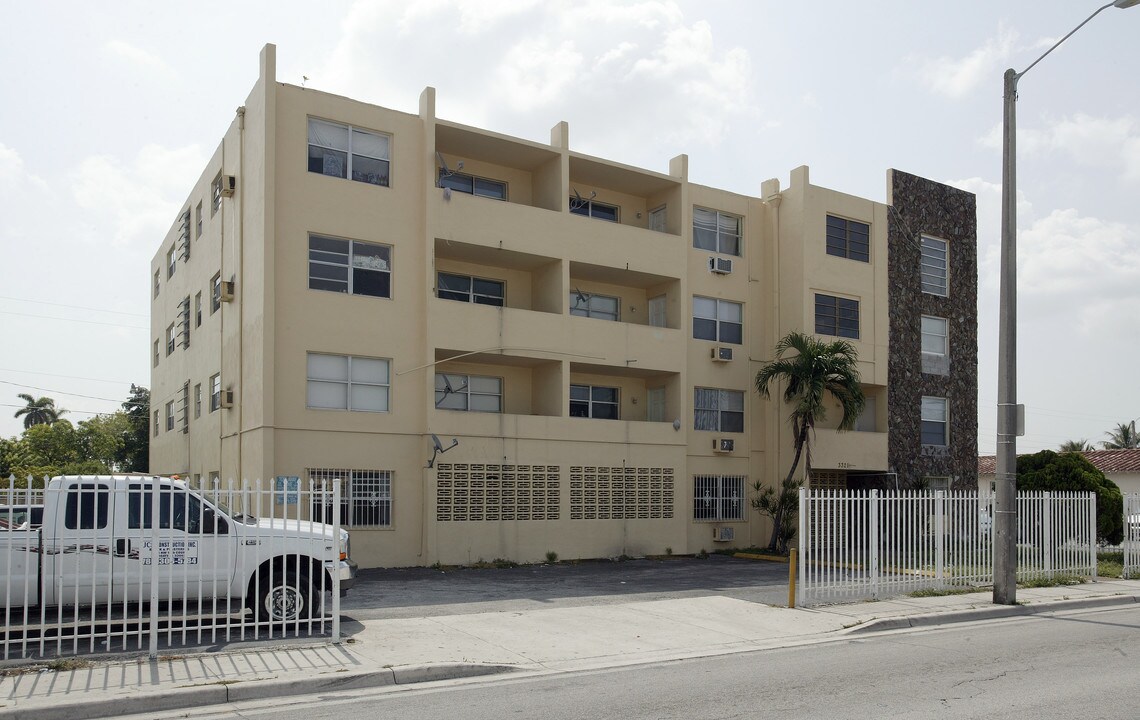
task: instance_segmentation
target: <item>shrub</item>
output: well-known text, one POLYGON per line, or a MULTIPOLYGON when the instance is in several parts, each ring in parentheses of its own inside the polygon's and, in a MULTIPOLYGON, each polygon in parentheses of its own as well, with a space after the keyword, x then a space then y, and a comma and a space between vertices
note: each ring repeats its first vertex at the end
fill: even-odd
POLYGON ((1057 453, 1050 450, 1045 450, 1035 454, 1020 456, 1017 460, 1017 490, 1022 491, 1041 491, 1060 492, 1073 491, 1086 492, 1091 491, 1096 494, 1097 538, 1099 542, 1117 546, 1123 539, 1123 496, 1118 486, 1106 477, 1082 455, 1075 453, 1057 453))

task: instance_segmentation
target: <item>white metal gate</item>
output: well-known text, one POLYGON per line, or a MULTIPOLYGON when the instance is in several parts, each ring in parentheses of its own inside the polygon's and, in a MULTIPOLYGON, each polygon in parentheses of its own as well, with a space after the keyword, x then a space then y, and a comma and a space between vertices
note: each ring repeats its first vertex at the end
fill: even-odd
MULTIPOLYGON (((993 581, 993 497, 972 492, 800 490, 798 605, 883 597, 932 588, 991 585, 993 581)), ((1018 493, 1018 579, 1067 574, 1086 576, 1096 575, 1096 513, 1094 493, 1018 493)))
POLYGON ((1140 576, 1140 493, 1124 494, 1123 514, 1124 518, 1124 534, 1122 546, 1123 554, 1123 570, 1122 574, 1124 578, 1132 578, 1140 576))

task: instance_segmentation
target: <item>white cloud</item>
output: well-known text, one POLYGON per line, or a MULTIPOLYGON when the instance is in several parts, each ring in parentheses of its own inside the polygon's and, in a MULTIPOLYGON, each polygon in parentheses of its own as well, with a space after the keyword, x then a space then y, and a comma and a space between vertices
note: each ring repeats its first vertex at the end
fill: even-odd
POLYGON ((999 25, 997 36, 989 39, 981 46, 960 57, 941 56, 936 58, 908 58, 907 65, 916 67, 919 78, 931 92, 956 100, 966 97, 984 81, 988 82, 995 77, 1001 66, 1010 56, 1018 39, 1018 34, 999 25))
POLYGON ((527 111, 552 104, 580 77, 584 59, 569 39, 555 45, 548 37, 523 40, 508 50, 497 72, 499 82, 495 84, 495 92, 512 110, 527 111))
POLYGON ((150 74, 168 78, 174 75, 172 68, 160 57, 143 49, 122 40, 111 40, 104 44, 104 50, 108 53, 137 67, 150 74))

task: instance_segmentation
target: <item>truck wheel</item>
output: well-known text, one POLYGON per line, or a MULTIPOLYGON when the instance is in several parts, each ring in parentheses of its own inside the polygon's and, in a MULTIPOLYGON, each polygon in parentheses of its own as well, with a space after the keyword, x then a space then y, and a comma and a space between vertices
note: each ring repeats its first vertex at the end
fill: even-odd
POLYGON ((314 597, 311 584, 307 576, 290 571, 283 573, 275 573, 272 579, 265 577, 260 589, 254 611, 257 620, 275 623, 287 623, 305 619, 313 614, 314 597))

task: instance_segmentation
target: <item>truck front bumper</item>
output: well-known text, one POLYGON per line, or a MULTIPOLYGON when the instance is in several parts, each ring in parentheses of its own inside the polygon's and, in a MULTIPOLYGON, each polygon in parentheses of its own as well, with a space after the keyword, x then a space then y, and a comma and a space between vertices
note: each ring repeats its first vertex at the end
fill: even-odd
POLYGON ((358 564, 350 559, 339 562, 337 572, 339 579, 340 594, 343 596, 354 586, 358 568, 358 564))

